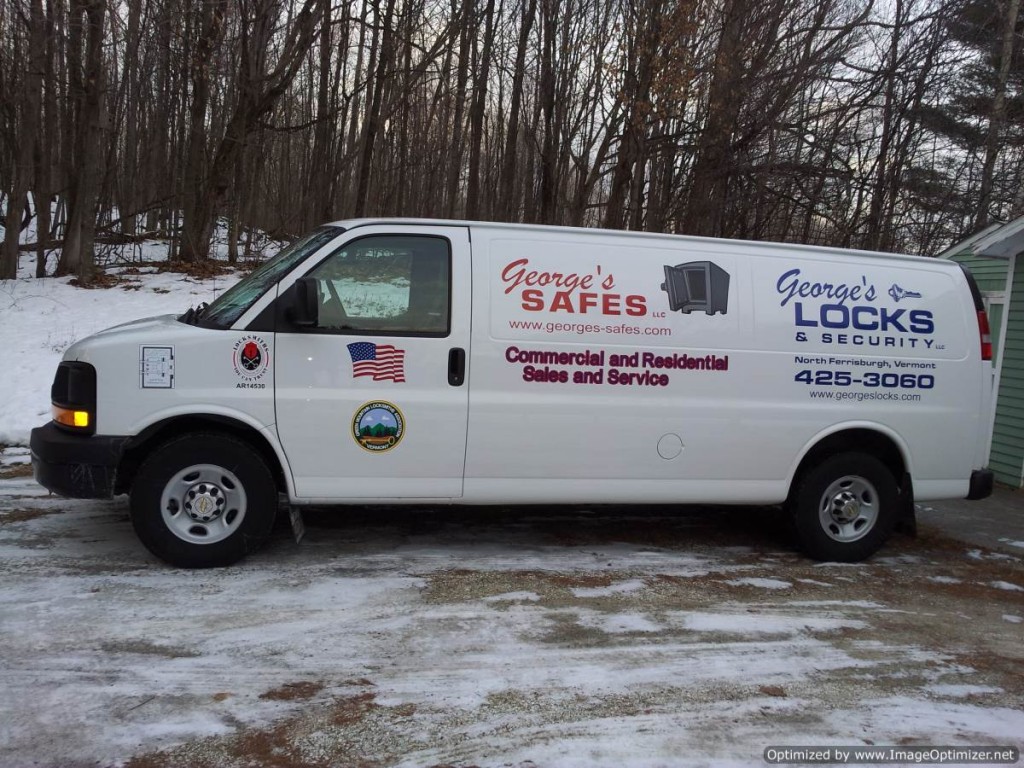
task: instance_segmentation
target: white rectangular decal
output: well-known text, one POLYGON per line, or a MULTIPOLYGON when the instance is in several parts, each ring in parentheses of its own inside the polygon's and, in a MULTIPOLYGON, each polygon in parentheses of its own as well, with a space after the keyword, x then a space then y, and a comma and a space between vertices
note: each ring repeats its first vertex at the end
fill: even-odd
POLYGON ((548 343, 654 346, 707 350, 735 348, 739 343, 739 278, 734 257, 720 252, 711 253, 653 243, 626 247, 620 244, 601 245, 591 241, 546 241, 543 248, 527 240, 498 239, 491 242, 491 337, 500 340, 525 340, 548 343))
POLYGON ((170 346, 141 346, 140 351, 140 388, 174 388, 174 348, 170 346))

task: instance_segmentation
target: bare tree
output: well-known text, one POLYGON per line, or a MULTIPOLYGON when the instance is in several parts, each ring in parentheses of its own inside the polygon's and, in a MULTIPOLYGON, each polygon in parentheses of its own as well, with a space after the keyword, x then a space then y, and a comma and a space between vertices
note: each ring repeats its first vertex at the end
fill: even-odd
POLYGON ((103 142, 107 119, 105 102, 106 74, 103 64, 103 47, 106 10, 103 0, 71 0, 71 10, 68 67, 72 96, 71 112, 73 119, 68 121, 73 128, 69 133, 73 136, 71 183, 65 239, 57 274, 76 274, 83 285, 91 282, 94 265, 93 247, 97 220, 97 209, 102 173, 103 142), (83 33, 85 37, 84 61, 80 58, 83 33))
POLYGON ((0 251, 0 279, 16 278, 22 215, 26 205, 29 188, 34 176, 34 158, 39 132, 45 57, 45 23, 42 0, 29 0, 29 10, 27 24, 28 67, 22 79, 18 103, 18 119, 19 127, 13 139, 17 148, 13 165, 5 221, 5 235, 0 251))

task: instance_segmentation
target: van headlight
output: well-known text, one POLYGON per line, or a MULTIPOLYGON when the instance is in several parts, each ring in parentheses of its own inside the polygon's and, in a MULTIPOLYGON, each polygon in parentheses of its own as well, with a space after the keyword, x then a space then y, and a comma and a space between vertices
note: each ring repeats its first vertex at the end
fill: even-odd
POLYGON ((54 423, 65 430, 80 434, 94 434, 96 417, 96 370, 91 364, 80 362, 64 361, 59 364, 51 390, 52 413, 54 423))

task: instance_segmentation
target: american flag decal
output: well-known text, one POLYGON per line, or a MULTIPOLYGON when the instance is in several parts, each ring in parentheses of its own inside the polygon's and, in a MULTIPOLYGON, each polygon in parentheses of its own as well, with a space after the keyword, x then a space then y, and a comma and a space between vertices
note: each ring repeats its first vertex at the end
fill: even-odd
POLYGON ((405 382, 404 369, 404 361, 405 351, 398 349, 392 345, 379 345, 369 342, 360 342, 347 345, 352 360, 353 372, 353 377, 369 376, 376 381, 391 380, 397 382, 405 382))

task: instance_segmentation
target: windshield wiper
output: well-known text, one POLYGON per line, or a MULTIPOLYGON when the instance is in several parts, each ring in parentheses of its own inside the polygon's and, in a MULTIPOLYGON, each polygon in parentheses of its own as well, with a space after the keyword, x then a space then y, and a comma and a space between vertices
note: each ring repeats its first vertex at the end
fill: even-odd
POLYGON ((203 302, 197 307, 190 307, 178 320, 186 324, 193 325, 197 325, 208 307, 208 302, 203 302))

